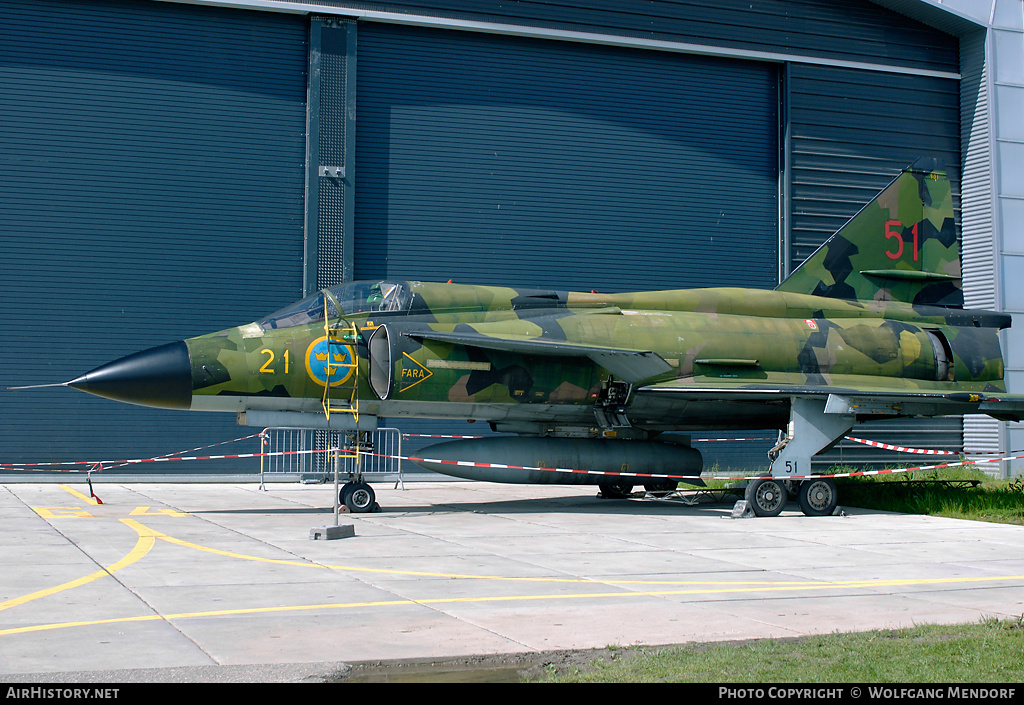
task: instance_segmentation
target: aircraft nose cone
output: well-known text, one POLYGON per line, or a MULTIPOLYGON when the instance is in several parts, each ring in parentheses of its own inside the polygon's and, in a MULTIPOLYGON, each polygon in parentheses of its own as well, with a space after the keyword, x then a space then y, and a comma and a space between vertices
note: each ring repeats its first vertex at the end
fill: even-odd
POLYGON ((119 401, 152 407, 176 409, 189 409, 192 401, 192 373, 188 350, 184 340, 135 353, 103 365, 67 383, 71 387, 99 396, 119 401))

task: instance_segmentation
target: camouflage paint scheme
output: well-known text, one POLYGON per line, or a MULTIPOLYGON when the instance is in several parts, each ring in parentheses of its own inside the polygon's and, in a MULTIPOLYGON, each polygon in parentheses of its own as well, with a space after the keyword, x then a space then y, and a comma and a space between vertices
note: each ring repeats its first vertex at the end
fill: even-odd
POLYGON ((1021 398, 1006 394, 997 330, 1009 326, 1008 315, 962 309, 959 256, 949 184, 943 171, 921 163, 907 169, 774 291, 722 288, 601 294, 419 282, 353 282, 319 293, 263 321, 187 340, 193 380, 193 410, 279 409, 323 413, 325 336, 339 337, 344 326, 355 325, 357 340, 335 340, 329 347, 336 362, 358 360, 357 376, 348 366, 332 370, 330 395, 337 407, 357 395, 360 413, 391 417, 457 418, 490 421, 497 429, 540 435, 618 432, 639 439, 668 430, 785 427, 791 398, 834 394, 853 400, 857 418, 976 413, 1019 419, 1021 398))
MULTIPOLYGON (((65 384, 120 401, 167 408, 237 412, 242 423, 364 432, 378 417, 459 419, 487 421, 495 431, 519 434, 432 445, 425 467, 448 474, 501 482, 599 484, 604 497, 624 496, 640 475, 628 467, 643 468, 649 486, 669 492, 678 480, 700 484, 701 456, 669 431, 777 428, 784 432, 771 454, 771 475, 750 482, 745 496, 756 515, 776 516, 793 492, 807 515, 829 515, 837 505, 835 483, 809 473, 812 457, 840 439, 859 421, 875 418, 981 413, 1008 420, 1024 419, 1024 395, 1006 394, 998 331, 1011 325, 1008 314, 963 309, 959 252, 949 182, 939 165, 924 159, 902 173, 773 291, 719 288, 604 294, 407 281, 354 282, 326 289, 260 321, 125 356, 65 384), (568 474, 546 471, 552 467, 582 469, 568 474)), ((340 491, 339 500, 355 511, 373 511, 373 490, 358 478, 340 491)))

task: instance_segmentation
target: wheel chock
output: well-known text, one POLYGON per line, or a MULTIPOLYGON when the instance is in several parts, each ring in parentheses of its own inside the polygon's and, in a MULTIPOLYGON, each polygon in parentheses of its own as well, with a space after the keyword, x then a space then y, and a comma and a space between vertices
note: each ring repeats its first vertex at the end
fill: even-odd
POLYGON ((745 518, 752 518, 756 516, 750 504, 747 500, 738 500, 735 504, 731 512, 730 518, 734 519, 745 518))

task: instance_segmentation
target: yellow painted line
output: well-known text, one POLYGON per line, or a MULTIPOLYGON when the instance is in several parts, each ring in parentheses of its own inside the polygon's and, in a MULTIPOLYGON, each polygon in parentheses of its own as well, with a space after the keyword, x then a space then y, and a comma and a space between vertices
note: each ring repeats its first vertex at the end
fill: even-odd
POLYGON ((166 508, 159 508, 152 511, 150 506, 138 506, 129 513, 130 516, 154 516, 158 515, 178 517, 188 516, 188 513, 166 508))
POLYGON ((59 487, 80 499, 92 505, 97 506, 99 503, 94 498, 87 496, 71 487, 63 484, 58 486, 59 487))
POLYGON ((433 573, 325 565, 301 561, 263 558, 205 547, 175 538, 145 526, 132 519, 120 519, 140 534, 136 546, 128 555, 108 568, 75 581, 0 604, 0 610, 86 583, 114 572, 139 560, 152 548, 157 538, 185 547, 227 557, 275 564, 377 573, 505 581, 605 584, 660 585, 682 585, 688 589, 521 595, 503 595, 472 597, 450 597, 284 606, 176 613, 168 615, 151 615, 37 625, 0 630, 0 636, 86 626, 216 617, 397 606, 565 600, 653 597, 820 590, 1006 581, 1024 581, 1024 575, 951 578, 873 580, 834 582, 680 581, 603 580, 551 578, 533 578, 433 573))
POLYGON ((265 558, 207 547, 176 538, 147 527, 133 520, 124 519, 120 520, 140 532, 149 531, 162 540, 191 549, 232 558, 281 565, 367 573, 447 578, 517 582, 531 582, 639 585, 654 585, 753 587, 761 587, 775 589, 818 588, 861 588, 997 581, 1024 580, 1024 575, 877 580, 856 580, 831 582, 813 581, 732 581, 622 580, 611 577, 601 579, 541 577, 522 577, 381 569, 342 565, 323 564, 296 560, 265 558))
MULTIPOLYGON (((750 586, 770 585, 786 586, 819 585, 821 581, 804 583, 796 582, 776 582, 754 581, 747 582, 697 581, 660 581, 576 579, 549 577, 522 577, 434 572, 368 568, 355 566, 324 564, 294 560, 265 558, 212 548, 193 543, 150 529, 159 539, 191 549, 232 558, 281 565, 355 572, 412 576, 519 582, 576 583, 594 584, 599 583, 667 585, 739 585, 750 586)), ((121 519, 125 524, 136 526, 138 530, 147 528, 132 519, 121 519)))
POLYGON ((0 611, 86 584, 101 578, 106 577, 136 562, 146 555, 155 546, 155 537, 153 533, 141 526, 135 530, 139 533, 138 539, 133 549, 125 556, 115 563, 103 569, 69 582, 60 585, 35 592, 0 603, 0 611))
POLYGON ((42 519, 88 518, 96 518, 91 514, 76 506, 40 507, 34 506, 30 508, 37 513, 42 519))
MULTIPOLYGON (((606 592, 507 596, 507 595, 475 597, 411 599, 266 607, 180 613, 165 615, 153 615, 39 625, 0 630, 0 636, 77 627, 165 620, 169 621, 187 619, 313 611, 400 606, 563 600, 574 600, 604 598, 624 598, 727 594, 749 592, 747 585, 715 589, 698 589, 628 592, 606 592)), ((762 588, 762 591, 819 590, 848 585, 826 583, 817 585, 807 584, 781 585, 762 588)), ((976 580, 1006 580, 1011 576, 999 578, 979 578, 976 580)), ((890 581, 894 583, 912 583, 915 581, 890 581)))

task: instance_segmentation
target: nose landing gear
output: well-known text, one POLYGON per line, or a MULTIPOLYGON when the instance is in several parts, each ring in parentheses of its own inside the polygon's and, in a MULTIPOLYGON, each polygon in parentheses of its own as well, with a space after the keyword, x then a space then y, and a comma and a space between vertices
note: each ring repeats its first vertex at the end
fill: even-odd
POLYGON ((380 506, 376 503, 374 489, 366 482, 349 482, 339 490, 339 503, 353 513, 366 513, 378 511, 380 506))

